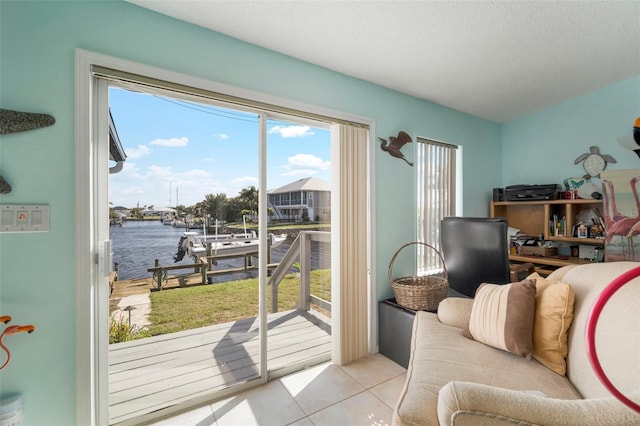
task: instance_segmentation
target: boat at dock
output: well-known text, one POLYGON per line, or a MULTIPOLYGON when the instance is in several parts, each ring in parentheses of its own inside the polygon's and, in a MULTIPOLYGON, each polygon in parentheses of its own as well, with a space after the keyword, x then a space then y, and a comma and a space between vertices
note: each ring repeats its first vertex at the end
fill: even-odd
MULTIPOLYGON (((182 260, 185 254, 195 259, 200 257, 224 255, 243 255, 257 252, 259 241, 255 232, 236 234, 203 235, 193 231, 183 232, 183 234, 178 244, 178 251, 174 257, 175 262, 182 260)), ((287 234, 274 234, 270 233, 268 240, 271 248, 275 248, 284 242, 287 238, 287 234)))

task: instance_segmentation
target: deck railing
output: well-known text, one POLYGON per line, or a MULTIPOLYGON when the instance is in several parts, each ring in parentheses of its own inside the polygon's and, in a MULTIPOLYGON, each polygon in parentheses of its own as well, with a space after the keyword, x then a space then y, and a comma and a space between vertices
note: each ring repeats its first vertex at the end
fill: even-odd
POLYGON ((310 282, 311 262, 311 241, 326 242, 330 242, 331 233, 326 231, 301 231, 291 245, 271 275, 268 284, 271 288, 272 300, 272 313, 278 312, 278 287, 281 281, 288 272, 298 258, 300 262, 300 296, 297 308, 308 311, 312 302, 321 308, 331 311, 331 302, 311 294, 310 282))

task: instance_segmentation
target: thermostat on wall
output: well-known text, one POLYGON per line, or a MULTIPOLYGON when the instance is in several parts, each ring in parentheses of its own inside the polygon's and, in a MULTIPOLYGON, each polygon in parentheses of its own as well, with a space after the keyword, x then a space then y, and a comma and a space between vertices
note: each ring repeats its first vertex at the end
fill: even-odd
POLYGON ((49 232, 49 205, 0 205, 0 232, 49 232))

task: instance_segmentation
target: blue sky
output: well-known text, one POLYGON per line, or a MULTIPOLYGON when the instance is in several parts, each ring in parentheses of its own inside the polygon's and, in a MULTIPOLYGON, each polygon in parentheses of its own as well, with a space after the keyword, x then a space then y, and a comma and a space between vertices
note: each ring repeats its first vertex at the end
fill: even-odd
MULTIPOLYGON (((140 207, 152 205, 157 208, 176 204, 176 188, 179 203, 188 206, 203 200, 207 194, 225 193, 229 197, 236 197, 241 189, 253 185, 258 187, 258 127, 256 115, 212 106, 114 88, 109 89, 109 103, 118 134, 127 156, 123 171, 109 176, 109 200, 113 206, 140 207)), ((299 179, 313 176, 328 181, 330 180, 330 130, 277 121, 268 121, 268 157, 267 188, 273 189, 299 179)))

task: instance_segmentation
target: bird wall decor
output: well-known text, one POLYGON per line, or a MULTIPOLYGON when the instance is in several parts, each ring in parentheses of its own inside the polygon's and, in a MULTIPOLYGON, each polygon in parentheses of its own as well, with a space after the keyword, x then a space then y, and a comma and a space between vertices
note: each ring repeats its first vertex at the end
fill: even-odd
POLYGON ((381 150, 388 152, 392 156, 404 160, 408 164, 413 167, 413 163, 409 162, 404 155, 400 150, 407 143, 413 142, 410 135, 403 131, 400 131, 396 137, 392 136, 389 137, 390 143, 385 139, 378 137, 381 142, 381 150))

